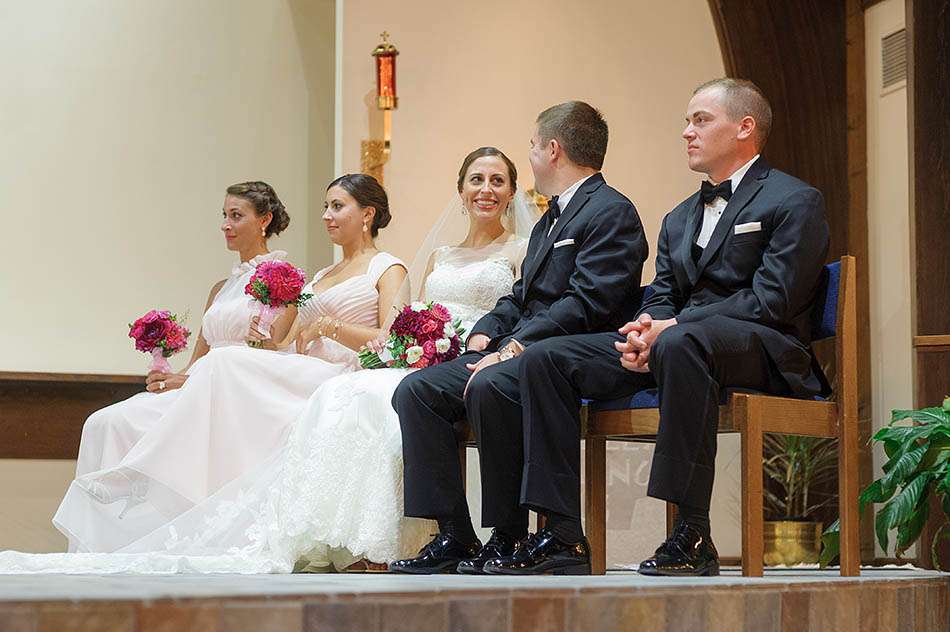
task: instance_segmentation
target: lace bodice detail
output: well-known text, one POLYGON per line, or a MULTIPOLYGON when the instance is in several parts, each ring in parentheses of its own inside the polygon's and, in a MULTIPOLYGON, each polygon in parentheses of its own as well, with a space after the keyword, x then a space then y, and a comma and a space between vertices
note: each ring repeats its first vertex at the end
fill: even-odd
POLYGON ((211 348, 235 345, 244 345, 251 317, 257 313, 258 309, 244 290, 259 263, 274 260, 284 260, 287 254, 283 251, 273 251, 256 257, 235 266, 202 318, 202 336, 211 348))
POLYGON ((494 307, 499 298, 511 292, 523 254, 523 244, 516 243, 506 252, 497 252, 479 260, 456 256, 462 249, 455 247, 442 247, 435 251, 433 268, 426 279, 424 293, 426 300, 438 302, 448 308, 452 315, 462 321, 462 325, 469 331, 474 323, 494 307))
MULTIPOLYGON (((317 294, 312 290, 315 284, 332 269, 332 265, 318 271, 313 280, 303 290, 315 295, 298 308, 299 325, 309 325, 323 315, 348 323, 361 325, 367 327, 379 327, 379 295, 376 286, 383 273, 393 265, 405 266, 399 259, 386 252, 379 252, 372 258, 365 273, 352 277, 317 294)), ((355 368, 359 367, 356 352, 330 338, 324 337, 311 346, 309 353, 332 362, 348 364, 355 368)))

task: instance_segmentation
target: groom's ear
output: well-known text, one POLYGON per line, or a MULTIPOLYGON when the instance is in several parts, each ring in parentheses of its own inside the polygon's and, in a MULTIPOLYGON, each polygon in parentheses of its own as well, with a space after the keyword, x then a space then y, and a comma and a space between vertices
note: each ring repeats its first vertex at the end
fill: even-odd
POLYGON ((737 138, 744 141, 749 139, 756 140, 757 130, 756 120, 751 116, 746 115, 740 120, 738 129, 737 138))
POLYGON ((553 160, 557 160, 557 158, 563 154, 563 149, 560 145, 556 138, 553 138, 548 141, 546 149, 549 154, 553 160))

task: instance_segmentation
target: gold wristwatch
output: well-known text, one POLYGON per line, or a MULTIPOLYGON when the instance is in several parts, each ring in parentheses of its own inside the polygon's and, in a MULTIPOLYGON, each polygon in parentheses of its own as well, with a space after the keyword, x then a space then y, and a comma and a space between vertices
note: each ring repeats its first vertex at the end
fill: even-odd
POLYGON ((499 351, 499 361, 506 361, 518 356, 523 352, 523 346, 515 340, 511 340, 506 346, 499 351))

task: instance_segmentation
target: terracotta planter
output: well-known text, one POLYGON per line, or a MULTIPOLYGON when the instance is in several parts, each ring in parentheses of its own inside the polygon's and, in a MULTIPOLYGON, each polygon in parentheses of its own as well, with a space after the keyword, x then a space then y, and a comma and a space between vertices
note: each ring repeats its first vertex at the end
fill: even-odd
POLYGON ((820 550, 822 527, 821 522, 784 521, 766 521, 764 525, 764 563, 770 566, 783 564, 791 566, 803 563, 810 564, 817 563, 820 550))

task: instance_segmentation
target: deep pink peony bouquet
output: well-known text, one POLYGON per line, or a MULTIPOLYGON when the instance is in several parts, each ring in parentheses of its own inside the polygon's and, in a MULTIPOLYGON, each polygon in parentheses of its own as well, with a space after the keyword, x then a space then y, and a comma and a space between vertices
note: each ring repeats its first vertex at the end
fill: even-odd
POLYGON ((285 261, 266 261, 259 264, 245 287, 245 293, 260 304, 258 330, 266 336, 272 324, 280 312, 288 305, 299 305, 313 296, 309 293, 301 293, 306 281, 306 276, 304 271, 285 261))
POLYGON ((378 353, 365 349, 359 353, 360 364, 366 368, 422 368, 458 358, 462 350, 461 338, 465 332, 459 320, 453 320, 449 310, 435 302, 415 302, 403 309, 391 325, 389 336, 382 351, 378 353))
POLYGON ((187 347, 187 340, 191 333, 182 323, 181 318, 167 310, 151 310, 129 326, 129 337, 134 339, 136 350, 152 354, 152 360, 149 370, 167 373, 171 372, 171 367, 166 359, 187 347))

